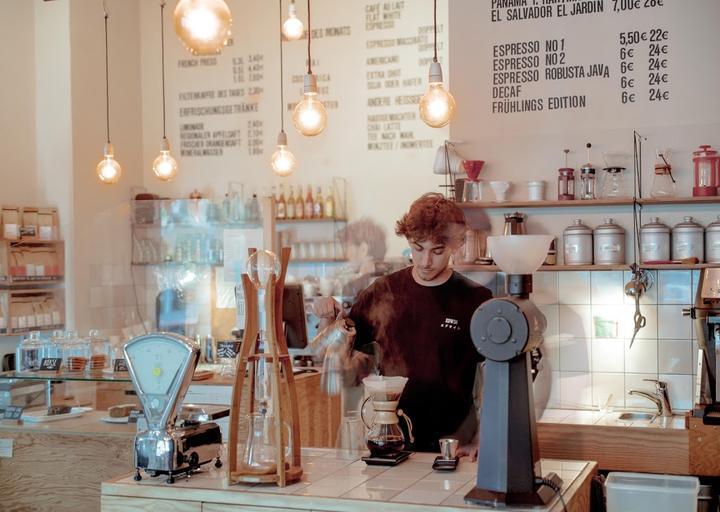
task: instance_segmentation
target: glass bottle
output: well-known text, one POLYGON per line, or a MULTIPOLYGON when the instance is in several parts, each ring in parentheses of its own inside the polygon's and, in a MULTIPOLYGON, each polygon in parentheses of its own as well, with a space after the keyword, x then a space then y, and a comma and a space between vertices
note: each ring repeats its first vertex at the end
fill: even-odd
POLYGON ((279 194, 276 203, 276 214, 277 218, 283 220, 287 218, 287 203, 285 197, 284 191, 284 187, 281 183, 279 186, 279 194))
POLYGON ((324 213, 327 218, 334 218, 336 214, 335 211, 335 204, 334 199, 331 186, 328 190, 328 193, 325 200, 325 204, 324 213))
POLYGON ((260 218, 259 203, 257 198, 257 194, 254 193, 250 201, 248 209, 248 219, 252 221, 258 221, 260 218))
POLYGON ((304 209, 304 218, 313 218, 314 204, 312 194, 312 188, 309 184, 307 188, 307 193, 305 198, 304 209))
POLYGON ((302 196, 302 186, 298 186, 297 194, 295 198, 295 217, 299 219, 304 218, 304 200, 302 196))
POLYGON ((675 180, 672 175, 672 168, 669 162, 669 155, 656 151, 657 157, 654 168, 654 177, 650 194, 653 198, 660 198, 675 197, 677 193, 675 180))
POLYGON ((324 218, 324 202, 320 185, 316 189, 316 193, 313 204, 313 218, 324 218))
POLYGON ((292 184, 289 188, 289 191, 286 206, 286 219, 295 219, 295 201, 292 184))

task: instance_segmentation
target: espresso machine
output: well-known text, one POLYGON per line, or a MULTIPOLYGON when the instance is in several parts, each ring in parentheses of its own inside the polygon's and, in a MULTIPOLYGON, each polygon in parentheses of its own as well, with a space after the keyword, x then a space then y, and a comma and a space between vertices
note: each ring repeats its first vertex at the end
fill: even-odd
POLYGON ((704 424, 720 425, 720 370, 720 268, 707 268, 702 270, 697 288, 694 307, 683 312, 694 318, 699 348, 698 368, 696 387, 696 403, 702 412, 704 424))
POLYGON ((170 333, 154 333, 134 338, 124 346, 124 353, 132 383, 142 406, 148 429, 138 432, 135 439, 135 481, 141 480, 141 469, 153 476, 167 475, 167 483, 173 483, 176 475, 189 474, 201 466, 214 460, 216 468, 221 466, 220 456, 222 444, 220 427, 216 423, 184 420, 181 424, 176 423, 182 404, 200 356, 200 350, 184 337, 170 333))
POLYGON ((546 326, 546 318, 529 298, 532 287, 532 274, 544 261, 553 237, 548 235, 488 236, 488 247, 500 269, 506 274, 508 297, 492 299, 480 305, 473 315, 470 326, 471 337, 478 351, 486 359, 484 377, 477 480, 476 485, 464 498, 467 503, 486 505, 546 505, 560 489, 562 481, 554 472, 542 477, 537 438, 531 370, 531 352, 540 346, 546 326))

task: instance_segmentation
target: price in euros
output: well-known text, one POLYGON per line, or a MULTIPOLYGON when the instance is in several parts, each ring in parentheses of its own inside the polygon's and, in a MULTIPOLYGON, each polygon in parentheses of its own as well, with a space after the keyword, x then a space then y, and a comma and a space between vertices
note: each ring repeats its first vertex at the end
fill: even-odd
POLYGON ((651 88, 649 91, 649 101, 668 101, 670 97, 669 91, 664 91, 660 89, 651 88))
POLYGON ((660 74, 662 73, 649 73, 648 78, 649 76, 649 85, 651 86, 664 84, 668 84, 668 74, 666 73, 660 74))
POLYGON ((664 0, 613 0, 613 8, 614 12, 619 12, 630 11, 642 8, 662 7, 664 3, 664 0))
POLYGON ((620 44, 624 46, 627 45, 634 45, 644 41, 648 41, 648 36, 647 32, 633 31, 626 32, 620 32, 620 44))

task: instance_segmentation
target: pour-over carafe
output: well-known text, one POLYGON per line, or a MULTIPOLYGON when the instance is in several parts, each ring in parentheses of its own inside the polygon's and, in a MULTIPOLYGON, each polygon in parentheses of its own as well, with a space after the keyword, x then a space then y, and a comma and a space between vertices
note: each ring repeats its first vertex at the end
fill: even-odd
POLYGON ((399 417, 403 418, 407 424, 410 443, 414 442, 412 431, 412 423, 410 419, 397 405, 405 385, 408 379, 404 377, 393 377, 371 376, 363 379, 364 386, 369 395, 363 403, 361 410, 361 417, 368 430, 366 437, 366 442, 372 457, 391 457, 402 451, 405 447, 405 438, 399 426, 399 417), (366 412, 367 405, 372 400, 373 413, 369 422, 366 412))
POLYGON ((245 446, 240 459, 240 467, 246 472, 260 475, 265 474, 271 474, 276 472, 278 456, 276 446, 283 445, 286 460, 290 455, 291 439, 292 434, 289 425, 284 422, 280 425, 280 434, 283 438, 281 443, 277 443, 277 426, 275 416, 267 413, 267 411, 261 411, 252 413, 245 418, 248 423, 248 435, 245 446))

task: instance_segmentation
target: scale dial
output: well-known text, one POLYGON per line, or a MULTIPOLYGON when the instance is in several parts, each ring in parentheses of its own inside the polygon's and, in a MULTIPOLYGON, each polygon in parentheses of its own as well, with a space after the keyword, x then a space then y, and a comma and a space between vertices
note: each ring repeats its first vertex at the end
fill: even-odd
POLYGON ((142 342, 128 346, 127 351, 129 362, 133 367, 138 386, 143 394, 150 395, 164 395, 168 393, 177 374, 184 367, 187 360, 191 357, 191 353, 185 344, 174 339, 161 336, 145 338, 142 342))

